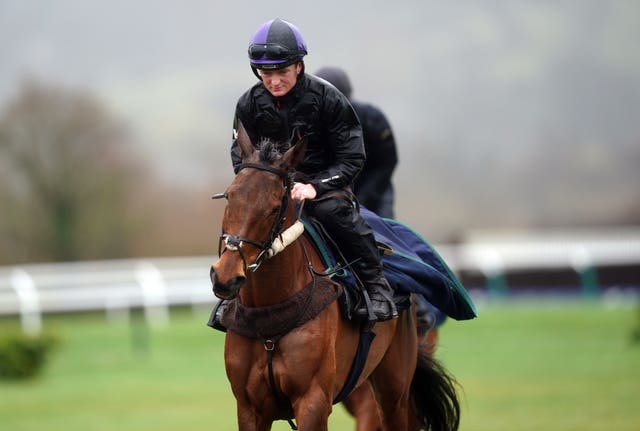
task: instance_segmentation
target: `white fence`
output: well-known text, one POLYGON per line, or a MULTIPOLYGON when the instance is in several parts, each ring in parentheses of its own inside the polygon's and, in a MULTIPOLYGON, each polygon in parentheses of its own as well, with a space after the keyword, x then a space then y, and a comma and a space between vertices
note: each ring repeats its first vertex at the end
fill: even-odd
POLYGON ((178 305, 216 304, 217 300, 212 292, 209 277, 209 268, 215 259, 206 257, 141 259, 50 264, 38 264, 9 267, 0 267, 0 315, 19 314, 24 330, 31 333, 39 333, 41 325, 41 313, 48 313, 99 310, 105 310, 108 314, 139 307, 144 309, 145 316, 150 323, 161 324, 168 319, 168 307, 178 305))
POLYGON ((484 273, 531 269, 571 268, 578 271, 588 267, 595 267, 640 264, 640 228, 631 227, 602 230, 513 231, 488 231, 471 233, 457 250, 457 262, 460 267, 480 269, 484 273))
MULTIPOLYGON (((209 266, 215 261, 215 257, 186 257, 182 258, 160 258, 49 264, 35 264, 0 268, 0 315, 19 315, 25 331, 36 333, 40 330, 42 313, 48 313, 93 310, 104 310, 108 313, 142 307, 149 322, 162 323, 168 319, 168 307, 178 305, 216 304, 217 300, 212 292, 209 277, 209 266)), ((640 267, 640 228, 603 233, 556 234, 486 234, 471 236, 464 243, 455 245, 436 245, 435 248, 454 271, 478 271, 489 279, 512 271, 565 268, 580 272, 590 268, 615 265, 632 265, 640 267)))

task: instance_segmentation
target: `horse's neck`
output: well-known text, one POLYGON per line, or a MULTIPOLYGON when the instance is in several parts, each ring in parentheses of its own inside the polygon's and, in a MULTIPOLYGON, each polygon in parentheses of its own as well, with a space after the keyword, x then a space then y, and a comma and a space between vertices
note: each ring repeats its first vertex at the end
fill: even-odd
POLYGON ((240 291, 240 300, 243 305, 250 307, 264 307, 284 302, 308 284, 312 280, 302 248, 303 246, 300 238, 280 253, 264 262, 256 272, 248 274, 245 286, 240 291))

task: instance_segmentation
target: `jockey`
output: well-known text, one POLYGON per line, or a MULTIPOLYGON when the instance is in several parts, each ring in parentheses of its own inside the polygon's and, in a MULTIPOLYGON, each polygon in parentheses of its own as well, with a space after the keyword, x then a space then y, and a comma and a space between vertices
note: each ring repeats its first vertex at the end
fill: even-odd
MULTIPOLYGON (((260 80, 239 98, 235 109, 234 130, 241 123, 253 143, 265 138, 278 142, 288 142, 294 133, 306 137, 308 150, 298 166, 291 194, 294 201, 306 200, 305 211, 322 223, 331 236, 337 240, 355 275, 361 280, 371 299, 372 311, 378 321, 396 318, 398 314, 392 298, 392 290, 383 273, 380 255, 371 229, 359 213, 351 187, 365 161, 365 152, 360 122, 347 98, 334 87, 323 80, 305 73, 303 57, 307 54, 306 44, 299 30, 292 24, 281 19, 273 19, 261 25, 250 40, 248 54, 252 71, 260 80)), ((241 153, 234 134, 230 155, 235 171, 241 162, 241 153)), ((370 316, 364 303, 355 313, 362 317, 370 316)))

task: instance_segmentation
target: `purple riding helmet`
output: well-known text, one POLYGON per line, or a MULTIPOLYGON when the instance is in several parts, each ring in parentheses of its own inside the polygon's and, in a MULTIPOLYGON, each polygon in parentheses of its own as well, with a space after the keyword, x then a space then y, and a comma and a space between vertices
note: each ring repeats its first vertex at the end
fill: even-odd
POLYGON ((271 70, 284 68, 301 60, 307 53, 306 43, 297 27, 290 23, 282 19, 276 18, 261 25, 254 34, 250 41, 248 51, 251 67, 255 75, 261 79, 256 69, 267 69, 271 70))

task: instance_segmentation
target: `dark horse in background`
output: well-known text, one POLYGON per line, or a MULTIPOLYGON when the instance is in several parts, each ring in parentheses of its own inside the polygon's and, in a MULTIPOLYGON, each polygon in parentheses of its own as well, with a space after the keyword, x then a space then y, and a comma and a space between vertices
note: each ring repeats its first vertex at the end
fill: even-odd
MULTIPOLYGON (((238 140, 242 154, 242 165, 230 186, 219 196, 227 199, 220 241, 220 256, 210 270, 215 296, 230 300, 223 321, 228 329, 225 340, 225 367, 237 405, 238 428, 242 431, 270 431, 273 421, 285 419, 300 430, 326 431, 333 404, 349 378, 363 330, 362 324, 345 319, 336 298, 342 294, 342 287, 324 274, 327 267, 303 231, 290 198, 291 173, 304 154, 307 145, 302 140, 280 154, 273 143, 265 141, 256 149, 240 126, 238 140)), ((398 319, 376 323, 370 331, 373 340, 355 387, 370 384, 379 410, 381 429, 387 431, 402 431, 426 429, 436 431, 452 431, 458 429, 460 409, 453 380, 436 361, 418 350, 415 305, 401 312, 398 319)))

